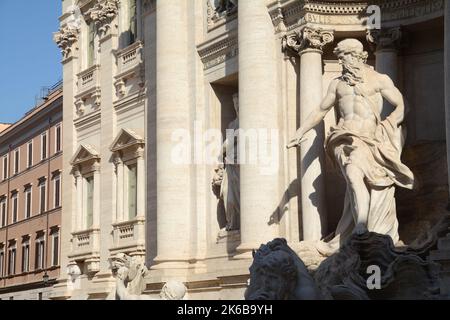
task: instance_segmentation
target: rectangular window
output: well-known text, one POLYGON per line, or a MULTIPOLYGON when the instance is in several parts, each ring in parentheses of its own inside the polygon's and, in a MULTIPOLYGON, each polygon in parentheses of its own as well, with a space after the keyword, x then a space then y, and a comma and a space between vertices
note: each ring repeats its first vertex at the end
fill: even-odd
POLYGON ((1 227, 5 227, 6 226, 7 210, 6 197, 3 197, 1 201, 0 202, 0 207, 1 223, 1 227))
POLYGON ((46 181, 44 180, 40 182, 39 187, 39 213, 41 214, 45 212, 46 210, 46 181))
POLYGON ((18 174, 20 169, 20 152, 19 148, 14 151, 14 174, 18 174))
POLYGON ((129 19, 129 45, 133 44, 136 41, 137 37, 137 24, 138 26, 137 19, 137 6, 136 4, 137 0, 129 0, 129 15, 128 13, 129 19))
POLYGON ((8 178, 8 155, 4 155, 6 156, 3 156, 3 162, 2 160, 3 166, 3 180, 9 179, 8 178))
POLYGON ((86 180, 86 227, 88 228, 92 227, 93 223, 93 203, 94 183, 94 177, 88 177, 84 180, 86 180))
POLYGON ((27 166, 28 168, 32 167, 33 163, 33 143, 31 140, 27 145, 27 166))
POLYGON ((36 242, 35 262, 35 270, 42 270, 44 267, 45 247, 45 243, 43 239, 38 239, 36 242))
POLYGON ((18 197, 18 194, 17 192, 13 194, 12 199, 12 223, 16 223, 18 220, 19 201, 18 197))
POLYGON ((31 186, 25 189, 25 218, 30 218, 32 214, 31 212, 32 210, 32 188, 31 186))
POLYGON ((60 124, 56 126, 55 131, 55 152, 57 153, 61 151, 62 149, 62 129, 60 124))
POLYGON ((9 258, 8 265, 8 275, 14 275, 16 271, 16 248, 11 248, 9 249, 8 260, 9 258))
POLYGON ((45 160, 47 157, 47 134, 45 131, 42 135, 41 133, 41 160, 45 160))
POLYGON ((4 261, 5 263, 4 256, 4 247, 2 244, 0 247, 0 278, 4 276, 4 261))
POLYGON ((128 209, 129 219, 131 220, 135 218, 137 214, 137 166, 138 165, 134 164, 132 165, 128 165, 128 209))
POLYGON ((22 250, 22 272, 28 272, 29 270, 29 260, 30 250, 29 243, 27 243, 23 245, 22 250))
POLYGON ((87 66, 88 68, 94 65, 95 55, 95 26, 93 21, 91 21, 88 26, 88 38, 87 36, 88 42, 88 47, 87 66))
POLYGON ((57 231, 53 233, 52 238, 52 266, 58 266, 59 264, 59 231, 57 231))
POLYGON ((59 208, 61 205, 61 176, 58 174, 54 179, 54 208, 59 208))

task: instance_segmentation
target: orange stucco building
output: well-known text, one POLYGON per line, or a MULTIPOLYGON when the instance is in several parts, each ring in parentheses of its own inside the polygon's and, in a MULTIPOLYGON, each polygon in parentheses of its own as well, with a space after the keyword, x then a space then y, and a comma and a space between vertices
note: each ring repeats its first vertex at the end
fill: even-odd
POLYGON ((22 119, 0 131, 0 299, 47 299, 52 283, 59 277, 60 269, 61 188, 62 158, 62 87, 58 86, 52 89, 44 99, 44 102, 29 111, 22 119))

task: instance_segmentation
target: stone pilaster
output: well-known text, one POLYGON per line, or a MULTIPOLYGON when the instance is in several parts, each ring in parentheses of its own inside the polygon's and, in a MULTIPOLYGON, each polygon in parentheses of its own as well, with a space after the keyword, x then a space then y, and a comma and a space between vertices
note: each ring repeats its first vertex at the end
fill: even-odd
POLYGON ((74 219, 76 222, 72 231, 79 231, 83 230, 84 226, 83 221, 83 180, 82 176, 79 170, 77 168, 74 172, 75 183, 76 187, 76 210, 72 213, 75 215, 75 219, 74 219))
MULTIPOLYGON (((255 0, 239 1, 238 25, 239 59, 239 119, 240 127, 245 134, 260 129, 270 137, 272 131, 277 133, 279 139, 279 120, 276 84, 277 63, 276 54, 276 45, 272 22, 266 6, 265 1, 255 0)), ((247 151, 254 151, 262 146, 271 151, 274 143, 278 143, 274 148, 277 154, 270 165, 275 166, 273 172, 264 172, 263 158, 260 151, 256 156, 256 162, 250 162, 248 155, 244 160, 241 153, 240 166, 241 244, 238 248, 239 258, 250 258, 252 249, 258 248, 261 244, 273 239, 278 233, 278 225, 268 223, 274 215, 278 215, 278 206, 280 199, 280 171, 278 154, 281 150, 278 141, 264 141, 262 136, 258 134, 258 142, 254 142, 241 138, 239 142, 241 151, 245 143, 247 151)))
POLYGON ((144 219, 145 217, 145 168, 144 149, 140 146, 136 152, 137 158, 137 189, 136 187, 137 195, 137 218, 141 218, 144 219))
POLYGON ((402 36, 402 32, 399 26, 396 28, 376 30, 369 30, 367 33, 367 41, 371 44, 376 56, 376 70, 381 73, 386 74, 397 84, 398 82, 398 53, 402 36))
MULTIPOLYGON (((301 171, 301 202, 302 220, 303 240, 308 241, 320 240, 326 233, 326 215, 325 192, 324 178, 322 173, 324 172, 324 127, 322 123, 306 135, 307 139, 300 147, 301 171)), ((323 98, 322 55, 322 50, 325 45, 333 42, 334 38, 333 32, 309 27, 306 27, 299 32, 293 35, 286 36, 284 43, 284 48, 300 55, 300 120, 302 124, 310 114, 318 109, 323 98)))
POLYGON ((114 163, 116 167, 116 218, 115 216, 116 222, 120 222, 124 221, 124 164, 122 160, 119 155, 116 155, 115 160, 114 158, 114 163))

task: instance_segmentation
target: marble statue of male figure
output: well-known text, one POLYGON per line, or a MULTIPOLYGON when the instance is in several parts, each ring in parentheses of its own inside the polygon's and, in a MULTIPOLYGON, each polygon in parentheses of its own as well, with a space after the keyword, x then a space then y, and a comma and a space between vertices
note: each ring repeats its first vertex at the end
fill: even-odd
POLYGON ((346 181, 347 187, 343 214, 337 228, 334 239, 327 243, 319 242, 318 251, 325 255, 335 252, 346 239, 354 232, 361 234, 367 230, 391 236, 395 244, 399 240, 395 201, 395 186, 412 189, 414 184, 414 176, 407 166, 401 163, 400 157, 402 149, 401 123, 403 122, 405 107, 402 95, 388 76, 375 71, 366 64, 368 54, 364 51, 362 43, 355 39, 347 39, 340 42, 334 50, 343 68, 342 75, 332 81, 319 109, 308 117, 287 147, 301 146, 307 132, 319 124, 330 109, 334 106, 337 110, 340 118, 337 125, 332 128, 325 142, 325 150, 339 168, 346 181), (394 111, 384 119, 380 119, 384 98, 394 107, 394 111))
POLYGON ((226 219, 226 227, 222 230, 220 234, 226 233, 227 231, 238 230, 240 225, 240 176, 238 158, 238 146, 237 135, 236 133, 239 128, 239 97, 237 93, 233 95, 233 103, 236 115, 236 118, 230 122, 227 128, 227 136, 222 146, 222 153, 220 157, 223 161, 224 165, 216 169, 216 174, 213 180, 213 186, 219 186, 219 190, 218 198, 223 200, 226 219))

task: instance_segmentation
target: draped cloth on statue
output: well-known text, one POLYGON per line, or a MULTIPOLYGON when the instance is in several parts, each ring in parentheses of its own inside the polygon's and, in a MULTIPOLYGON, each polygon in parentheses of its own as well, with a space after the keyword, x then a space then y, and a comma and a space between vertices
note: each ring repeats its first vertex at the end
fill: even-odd
MULTIPOLYGON (((412 189, 414 185, 414 175, 408 167, 401 163, 400 159, 402 146, 402 129, 393 122, 389 117, 381 121, 378 114, 374 112, 377 119, 377 128, 374 137, 367 137, 347 129, 341 124, 332 128, 325 142, 326 152, 340 168, 342 173, 345 174, 345 166, 349 164, 356 165, 364 174, 364 178, 370 194, 370 202, 367 229, 372 232, 389 235, 396 244, 399 239, 395 199, 395 186, 412 189)), ((318 251, 324 255, 330 255, 336 252, 352 233, 354 228, 357 214, 350 192, 347 186, 344 204, 343 214, 335 232, 335 237, 329 242, 319 242, 317 246, 318 251)), ((373 105, 369 98, 363 95, 372 109, 373 105)))

